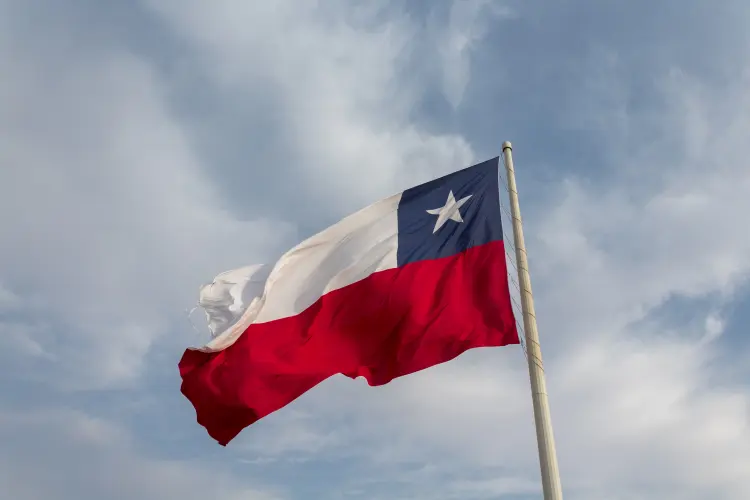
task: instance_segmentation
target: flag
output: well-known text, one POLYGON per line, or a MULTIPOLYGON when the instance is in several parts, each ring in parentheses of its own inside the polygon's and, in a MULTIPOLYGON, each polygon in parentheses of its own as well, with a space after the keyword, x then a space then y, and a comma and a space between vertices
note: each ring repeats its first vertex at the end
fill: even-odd
POLYGON ((450 360, 471 348, 517 344, 519 340, 509 294, 498 190, 498 157, 406 190, 373 204, 345 218, 286 252, 273 266, 251 266, 221 274, 200 293, 214 337, 205 347, 187 349, 179 364, 183 394, 194 404, 198 422, 223 446, 233 439, 242 429, 286 405, 332 375, 341 374, 351 378, 364 377, 371 386, 383 385, 394 379, 450 360))

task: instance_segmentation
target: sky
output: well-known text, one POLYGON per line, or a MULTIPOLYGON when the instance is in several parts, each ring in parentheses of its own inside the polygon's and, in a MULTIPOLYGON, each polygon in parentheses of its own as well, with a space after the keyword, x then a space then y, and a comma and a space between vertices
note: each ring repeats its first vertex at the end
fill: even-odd
POLYGON ((339 0, 122 0, 0 0, 0 496, 16 500, 125 499, 305 500, 310 499, 534 499, 541 491, 526 360, 519 347, 474 350, 453 361, 378 388, 335 376, 283 409, 247 429, 225 449, 209 438, 180 390, 177 363, 185 348, 208 339, 196 313, 194 330, 187 318, 200 286, 225 269, 273 261, 286 249, 369 203, 424 181, 500 154, 502 141, 512 141, 563 488, 571 500, 742 500, 750 498, 750 230, 750 171, 746 158, 750 121, 750 7, 746 0, 593 1, 437 0, 358 2, 339 0))

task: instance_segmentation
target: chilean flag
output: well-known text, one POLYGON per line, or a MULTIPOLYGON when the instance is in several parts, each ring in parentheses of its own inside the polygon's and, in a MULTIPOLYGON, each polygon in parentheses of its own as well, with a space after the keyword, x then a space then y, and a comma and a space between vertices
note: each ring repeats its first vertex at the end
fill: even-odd
POLYGON ((205 308, 214 337, 205 347, 187 349, 179 364, 183 393, 195 407, 198 422, 223 446, 233 439, 244 427, 285 406, 327 378, 340 373, 352 378, 363 376, 371 386, 384 385, 393 379, 451 360, 470 348, 516 344, 519 340, 509 294, 498 190, 498 157, 409 189, 368 206, 309 238, 282 256, 273 266, 251 266, 221 274, 201 291, 201 305, 205 308))

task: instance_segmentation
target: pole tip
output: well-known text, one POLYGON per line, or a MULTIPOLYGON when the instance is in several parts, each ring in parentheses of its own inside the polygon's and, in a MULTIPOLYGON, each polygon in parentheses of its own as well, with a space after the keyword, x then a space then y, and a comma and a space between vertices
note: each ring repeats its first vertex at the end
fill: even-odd
POLYGON ((507 149, 511 149, 512 151, 512 146, 511 142, 507 141, 505 141, 502 145, 502 150, 504 151, 507 149))

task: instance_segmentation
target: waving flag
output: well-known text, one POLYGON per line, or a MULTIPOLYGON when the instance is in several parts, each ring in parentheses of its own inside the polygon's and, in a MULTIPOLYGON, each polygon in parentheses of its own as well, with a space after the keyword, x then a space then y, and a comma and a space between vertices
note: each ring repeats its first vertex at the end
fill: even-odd
POLYGON ((515 344, 519 342, 510 302, 499 204, 498 159, 493 159, 409 189, 364 208, 312 237, 286 253, 272 266, 252 266, 224 273, 202 290, 201 301, 216 337, 205 347, 187 350, 179 364, 183 393, 196 408, 198 422, 223 446, 233 439, 243 428, 286 405, 327 378, 340 373, 352 378, 363 376, 373 387, 452 359, 471 348, 515 344))

